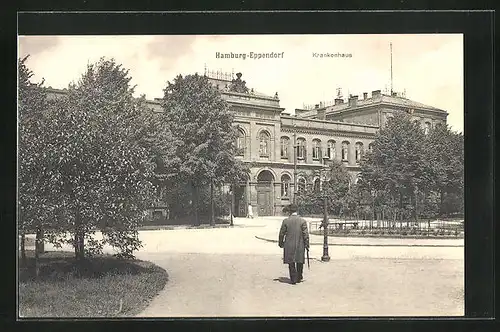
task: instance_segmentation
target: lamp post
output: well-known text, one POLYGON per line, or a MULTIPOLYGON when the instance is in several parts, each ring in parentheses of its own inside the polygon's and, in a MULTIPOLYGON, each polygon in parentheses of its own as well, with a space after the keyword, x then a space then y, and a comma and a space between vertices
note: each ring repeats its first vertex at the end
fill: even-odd
POLYGON ((296 124, 294 124, 294 135, 293 133, 294 139, 293 145, 294 161, 294 187, 293 204, 296 204, 296 198, 298 190, 297 189, 297 155, 298 153, 297 148, 298 150, 296 136, 297 136, 296 131, 296 124))
POLYGON ((373 227, 373 222, 374 222, 376 218, 375 205, 376 192, 375 189, 371 189, 370 194, 371 192, 372 202, 372 219, 370 227, 371 230, 373 227))
MULTIPOLYGON (((320 170, 320 186, 323 198, 324 211, 323 224, 323 233, 324 237, 323 242, 323 254, 321 258, 322 262, 326 262, 330 261, 328 242, 328 205, 327 196, 326 192, 321 185, 321 181, 323 168, 321 169, 320 170)), ((325 155, 324 160, 325 164, 326 162, 327 158, 325 155)), ((325 183, 326 181, 326 174, 325 176, 325 183)))
POLYGON ((230 226, 234 226, 233 221, 234 199, 234 184, 231 184, 231 190, 230 188, 231 193, 231 197, 230 214, 230 226))

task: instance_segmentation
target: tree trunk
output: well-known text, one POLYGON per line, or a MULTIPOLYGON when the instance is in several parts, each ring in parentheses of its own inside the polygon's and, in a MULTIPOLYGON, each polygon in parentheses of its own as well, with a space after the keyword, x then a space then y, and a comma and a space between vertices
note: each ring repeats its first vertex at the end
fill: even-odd
POLYGON ((404 212, 403 205, 403 196, 401 192, 399 192, 399 217, 401 224, 403 221, 403 210, 404 212))
POLYGON ((235 196, 234 192, 235 188, 234 184, 231 184, 231 191, 230 208, 230 225, 233 226, 234 224, 234 210, 235 200, 235 196))
POLYGON ((210 220, 210 224, 211 226, 215 226, 214 206, 214 185, 213 180, 211 180, 210 187, 210 193, 211 209, 210 220))
POLYGON ((193 183, 192 184, 192 198, 193 204, 194 220, 194 224, 195 226, 199 226, 200 224, 199 220, 198 203, 198 190, 197 186, 193 183))
POLYGON ((418 208, 418 188, 415 188, 414 200, 415 208, 415 222, 418 223, 419 221, 419 216, 418 218, 419 213, 418 208))
POLYGON ((39 258, 41 246, 40 248, 41 233, 41 230, 39 226, 38 225, 36 229, 35 248, 35 276, 38 277, 39 275, 40 269, 40 265, 39 258))
POLYGON ((35 245, 35 276, 38 277, 39 275, 40 270, 39 257, 39 252, 38 252, 36 244, 35 245))
POLYGON ((440 201, 439 216, 442 217, 444 213, 444 193, 442 189, 440 189, 440 201))
POLYGON ((38 227, 36 233, 36 237, 35 244, 36 248, 35 249, 40 253, 38 254, 42 254, 45 252, 44 249, 43 230, 42 228, 38 227))
POLYGON ((75 250, 75 257, 77 261, 81 262, 84 258, 84 236, 82 224, 81 220, 80 211, 81 210, 77 209, 75 215, 75 236, 74 240, 75 246, 74 244, 75 250))
POLYGON ((393 219, 391 223, 394 225, 396 222, 398 211, 396 206, 394 206, 393 217, 393 219))
POLYGON ((26 267, 26 263, 27 259, 26 260, 25 242, 26 238, 25 235, 24 230, 21 235, 21 244, 20 242, 21 248, 20 247, 21 253, 21 265, 22 267, 26 267))

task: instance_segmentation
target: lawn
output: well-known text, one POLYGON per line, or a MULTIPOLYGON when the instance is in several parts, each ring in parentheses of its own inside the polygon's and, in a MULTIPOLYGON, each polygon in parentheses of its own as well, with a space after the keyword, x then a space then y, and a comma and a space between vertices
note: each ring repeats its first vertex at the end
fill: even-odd
POLYGON ((40 256, 40 273, 38 277, 34 277, 34 256, 33 251, 27 251, 28 261, 27 268, 19 268, 19 317, 121 317, 134 316, 142 311, 148 305, 149 301, 163 289, 168 279, 167 271, 149 262, 137 260, 126 260, 104 255, 86 261, 77 274, 75 266, 74 253, 68 252, 48 252, 40 256))

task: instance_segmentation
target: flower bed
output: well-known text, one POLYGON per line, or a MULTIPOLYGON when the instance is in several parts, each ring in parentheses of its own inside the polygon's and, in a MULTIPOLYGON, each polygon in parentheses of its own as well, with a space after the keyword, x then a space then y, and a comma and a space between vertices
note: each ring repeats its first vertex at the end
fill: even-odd
MULTIPOLYGON (((416 228, 360 228, 356 229, 350 228, 344 229, 328 229, 328 235, 330 236, 369 237, 403 238, 464 238, 464 232, 458 228, 452 229, 428 229, 420 230, 416 228)), ((313 230, 309 233, 316 235, 324 235, 323 230, 313 230)))

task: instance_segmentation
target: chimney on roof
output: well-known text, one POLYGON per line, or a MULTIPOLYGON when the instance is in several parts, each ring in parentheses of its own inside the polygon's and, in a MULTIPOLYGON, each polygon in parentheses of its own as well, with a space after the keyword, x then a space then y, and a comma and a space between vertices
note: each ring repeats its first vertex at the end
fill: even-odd
POLYGON ((348 101, 350 107, 353 107, 357 105, 358 98, 357 94, 356 96, 351 96, 348 101))
POLYGON ((363 99, 366 100, 367 98, 368 93, 366 92, 364 92, 363 95, 363 99))
POLYGON ((381 95, 381 90, 376 90, 372 91, 372 98, 379 98, 381 95))
POLYGON ((397 92, 392 92, 392 97, 397 97, 397 92))
POLYGON ((324 109, 317 109, 317 119, 324 120, 326 119, 326 110, 324 109))
POLYGON ((335 101, 335 105, 339 105, 344 103, 344 100, 341 98, 336 98, 335 101))

